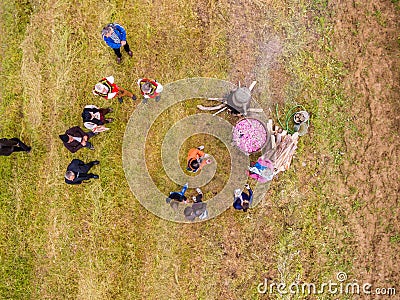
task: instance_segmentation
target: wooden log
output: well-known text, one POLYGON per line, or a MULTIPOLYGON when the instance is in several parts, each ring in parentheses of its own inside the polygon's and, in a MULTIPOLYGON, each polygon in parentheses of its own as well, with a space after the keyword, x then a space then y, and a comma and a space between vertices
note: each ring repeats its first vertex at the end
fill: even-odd
POLYGON ((202 105, 197 105, 197 108, 204 111, 208 111, 217 110, 222 108, 225 107, 225 104, 220 104, 220 105, 208 107, 206 107, 202 105))
POLYGON ((273 130, 273 128, 272 119, 269 119, 267 123, 267 126, 266 126, 269 133, 272 134, 273 130))
POLYGON ((256 84, 257 82, 257 81, 253 81, 249 87, 250 93, 256 84))
POLYGON ((226 106, 222 108, 213 114, 215 116, 223 111, 227 109, 227 107, 226 106))
POLYGON ((259 113, 263 112, 263 109, 262 108, 250 108, 246 111, 251 112, 259 113))
POLYGON ((223 98, 208 98, 208 100, 217 101, 223 101, 227 99, 223 98))

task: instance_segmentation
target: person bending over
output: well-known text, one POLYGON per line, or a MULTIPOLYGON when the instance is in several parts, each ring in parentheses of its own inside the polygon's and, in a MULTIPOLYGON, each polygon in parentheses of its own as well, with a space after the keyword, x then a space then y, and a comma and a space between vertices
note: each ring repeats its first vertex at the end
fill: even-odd
POLYGON ((197 148, 193 148, 189 150, 187 160, 187 170, 194 173, 202 169, 204 165, 212 163, 210 159, 206 159, 210 156, 209 155, 203 152, 204 146, 200 146, 197 148))
POLYGON ((62 140, 64 145, 71 153, 75 153, 76 152, 80 149, 84 147, 94 151, 94 147, 88 140, 96 134, 92 132, 86 132, 82 130, 79 126, 76 126, 69 129, 64 133, 66 134, 59 135, 60 139, 62 140))
POLYGON ((245 192, 240 189, 236 189, 234 193, 234 200, 233 207, 238 210, 242 210, 245 212, 247 211, 251 204, 253 199, 253 193, 249 185, 247 184, 246 183, 245 187, 248 192, 248 193, 245 192))

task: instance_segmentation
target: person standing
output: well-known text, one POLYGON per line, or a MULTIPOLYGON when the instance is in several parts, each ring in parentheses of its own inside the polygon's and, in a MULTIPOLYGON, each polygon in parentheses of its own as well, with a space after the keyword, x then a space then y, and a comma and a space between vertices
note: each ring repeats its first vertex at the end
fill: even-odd
POLYGON ((155 80, 150 79, 146 78, 142 78, 137 81, 138 86, 143 97, 142 103, 147 103, 147 99, 151 98, 152 100, 154 97, 156 102, 160 101, 161 96, 160 95, 160 94, 163 90, 163 86, 158 82, 155 80))
POLYGON ((16 138, 6 139, 8 138, 1 138, 0 141, 0 155, 3 156, 8 156, 12 154, 14 152, 19 152, 21 151, 30 152, 31 148, 22 142, 20 139, 16 138))
POLYGON ((132 51, 130 49, 129 45, 126 40, 126 30, 120 25, 116 23, 110 23, 103 27, 102 32, 102 37, 106 44, 113 49, 117 57, 117 63, 120 64, 122 60, 122 55, 120 49, 122 46, 124 49, 131 58, 133 55, 132 51))
POLYGON ((92 91, 94 95, 100 96, 106 99, 114 99, 112 98, 118 97, 119 104, 123 102, 123 98, 121 97, 127 96, 131 98, 132 100, 136 100, 137 99, 135 95, 131 92, 121 87, 114 83, 114 78, 113 76, 109 76, 101 79, 94 87, 92 91))
POLYGON ((71 153, 75 153, 76 152, 83 147, 85 147, 91 150, 94 150, 94 147, 88 140, 96 134, 92 132, 85 132, 78 126, 76 126, 69 129, 64 133, 66 134, 59 135, 60 139, 62 140, 64 145, 71 153))
POLYGON ((253 193, 249 185, 247 183, 245 186, 246 190, 247 188, 248 193, 245 192, 239 189, 236 189, 234 193, 234 200, 233 207, 238 210, 242 210, 245 212, 247 211, 251 204, 253 199, 253 193))
POLYGON ((99 161, 93 161, 86 164, 81 160, 77 159, 73 159, 69 165, 68 164, 67 170, 65 174, 65 182, 68 184, 81 184, 83 181, 88 180, 92 178, 94 179, 98 179, 99 177, 98 175, 90 173, 88 173, 91 168, 95 165, 99 165, 99 161))

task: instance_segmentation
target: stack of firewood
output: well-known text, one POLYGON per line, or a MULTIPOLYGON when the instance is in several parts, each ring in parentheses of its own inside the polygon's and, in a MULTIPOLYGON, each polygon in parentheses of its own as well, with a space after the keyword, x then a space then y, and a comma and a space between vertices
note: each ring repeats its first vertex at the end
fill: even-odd
POLYGON ((299 135, 297 132, 293 134, 288 134, 286 130, 284 130, 277 125, 273 126, 271 118, 267 124, 267 130, 269 134, 270 138, 270 147, 274 152, 274 175, 289 169, 293 156, 297 147, 298 139, 299 135))

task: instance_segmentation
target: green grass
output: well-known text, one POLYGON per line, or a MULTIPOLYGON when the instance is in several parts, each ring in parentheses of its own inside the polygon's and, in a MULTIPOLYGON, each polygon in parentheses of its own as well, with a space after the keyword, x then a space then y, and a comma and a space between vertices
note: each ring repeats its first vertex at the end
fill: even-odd
POLYGON ((395 235, 390 237, 390 242, 394 244, 396 244, 400 243, 400 235, 398 234, 395 235))
MULTIPOLYGON (((346 197, 357 194, 357 187, 350 188, 347 195, 328 182, 342 175, 341 168, 347 159, 343 136, 344 132, 362 135, 347 112, 351 102, 357 100, 344 92, 343 79, 347 73, 346 68, 334 55, 333 28, 334 14, 328 1, 255 2, 256 10, 234 6, 228 1, 190 1, 174 0, 160 4, 143 1, 80 2, 73 4, 63 1, 6 2, 0 5, 3 16, 0 29, 2 82, 0 112, 3 120, 0 125, 1 137, 18 136, 34 147, 31 154, 20 153, 1 158, 0 167, 0 299, 264 299, 257 292, 257 285, 267 277, 278 283, 299 280, 315 284, 334 280, 338 271, 351 272, 354 253, 353 231, 349 228, 346 197), (302 104, 311 114, 309 134, 301 138, 291 169, 275 180, 265 200, 246 214, 230 209, 217 218, 200 224, 175 224, 158 218, 143 208, 131 193, 123 172, 121 147, 126 124, 138 104, 125 100, 123 104, 98 98, 91 94, 92 87, 102 76, 114 75, 118 84, 137 93, 136 80, 145 75, 166 83, 183 78, 201 76, 232 80, 255 77, 264 89, 254 95, 267 111, 275 98, 267 93, 272 86, 280 84, 283 101, 279 106, 282 115, 295 105, 302 104), (112 129, 92 139, 97 151, 91 152, 84 149, 73 155, 61 146, 58 135, 73 125, 81 125, 80 112, 85 104, 114 107, 112 129), (123 64, 117 65, 112 51, 100 39, 101 26, 115 20, 128 28, 128 40, 135 55, 131 60, 123 53, 123 64), (72 158, 102 161, 93 169, 102 179, 80 186, 68 186, 62 181, 66 166, 72 158), (272 37, 283 47, 277 58, 278 67, 269 69, 262 62, 262 43, 272 37), (247 51, 245 37, 255 35, 252 51, 247 51), (251 74, 235 74, 236 70, 251 70, 251 74), (243 19, 241 28, 232 16, 243 19), (280 80, 275 82, 274 71, 280 80)), ((194 113, 201 100, 191 99, 164 112, 151 128, 151 141, 146 145, 147 161, 151 176, 165 194, 178 188, 157 163, 160 153, 160 144, 169 126, 182 117, 194 113)), ((184 166, 188 148, 202 144, 219 160, 218 177, 204 188, 206 198, 219 191, 228 177, 229 166, 225 147, 214 138, 196 135, 184 142, 180 154, 184 166)), ((351 210, 357 213, 365 204, 360 200, 350 204, 351 210)), ((398 245, 398 234, 393 233, 390 242, 398 245)))

